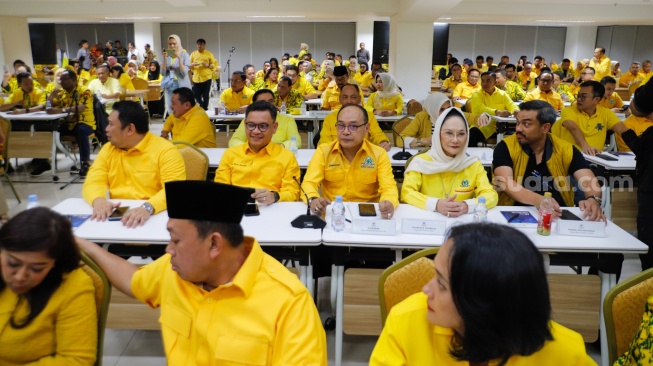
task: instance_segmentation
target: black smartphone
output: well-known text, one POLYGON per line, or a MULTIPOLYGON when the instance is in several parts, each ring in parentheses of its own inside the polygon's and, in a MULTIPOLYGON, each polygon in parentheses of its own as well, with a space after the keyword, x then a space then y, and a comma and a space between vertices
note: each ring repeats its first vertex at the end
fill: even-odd
POLYGON ((359 215, 362 217, 372 217, 376 216, 376 211, 374 205, 375 204, 367 204, 361 203, 358 205, 359 209, 359 215))
POLYGON ((246 209, 244 216, 259 216, 260 214, 259 209, 257 204, 253 203, 248 203, 246 209))
POLYGON ((129 206, 122 206, 124 207, 119 207, 115 209, 109 217, 108 220, 111 221, 120 221, 123 217, 125 213, 129 210, 129 206))
POLYGON ((564 209, 562 210, 561 219, 566 220, 582 221, 582 219, 569 211, 569 210, 564 209))
POLYGON ((622 111, 624 112, 628 110, 629 109, 629 105, 625 105, 622 107, 622 111))

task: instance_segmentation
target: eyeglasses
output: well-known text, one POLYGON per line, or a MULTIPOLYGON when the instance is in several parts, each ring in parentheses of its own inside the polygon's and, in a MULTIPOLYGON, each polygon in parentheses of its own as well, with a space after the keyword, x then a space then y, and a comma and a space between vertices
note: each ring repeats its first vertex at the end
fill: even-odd
POLYGON ((590 72, 582 72, 581 75, 594 75, 594 73, 590 72))
POLYGON ((583 94, 577 94, 576 97, 577 100, 582 101, 583 101, 589 98, 589 99, 593 99, 594 97, 593 95, 583 94))
POLYGON ((249 122, 245 124, 246 128, 250 131, 254 131, 257 127, 261 132, 266 132, 268 129, 270 125, 266 123, 264 123, 258 124, 249 122))
POLYGON ((464 140, 466 138, 467 132, 460 132, 456 133, 452 131, 446 130, 448 131, 442 131, 443 135, 449 140, 453 140, 455 136, 456 137, 460 140, 464 140))
POLYGON ((362 127, 368 123, 366 121, 366 123, 359 125, 348 125, 348 126, 341 123, 337 123, 336 126, 336 127, 339 132, 343 132, 346 128, 350 131, 348 132, 356 132, 360 126, 361 127, 362 127))
POLYGON ((554 80, 552 79, 539 79, 540 82, 546 83, 550 83, 554 80))

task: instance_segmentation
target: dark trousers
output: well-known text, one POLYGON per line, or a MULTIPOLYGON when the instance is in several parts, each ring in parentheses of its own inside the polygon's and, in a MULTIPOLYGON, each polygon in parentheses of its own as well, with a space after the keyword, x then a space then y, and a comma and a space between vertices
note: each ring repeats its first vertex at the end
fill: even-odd
POLYGON ((637 193, 638 205, 637 223, 638 239, 646 244, 650 248, 646 254, 640 254, 640 258, 642 266, 642 271, 653 267, 653 249, 651 248, 653 245, 653 192, 642 192, 640 189, 637 193))
POLYGON ((60 126, 59 131, 61 135, 74 136, 79 147, 80 157, 81 162, 90 161, 90 147, 89 136, 94 133, 93 129, 88 125, 84 123, 77 123, 72 130, 68 129, 67 124, 60 126))
POLYGON ((197 102, 204 110, 208 110, 210 92, 212 80, 210 79, 201 83, 195 83, 192 88, 195 98, 197 102))

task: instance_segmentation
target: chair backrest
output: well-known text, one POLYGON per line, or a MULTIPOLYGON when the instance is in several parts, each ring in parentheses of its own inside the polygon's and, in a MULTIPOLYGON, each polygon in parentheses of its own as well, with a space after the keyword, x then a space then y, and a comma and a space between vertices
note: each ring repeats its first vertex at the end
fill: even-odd
POLYGON ((616 359, 627 351, 631 342, 636 335, 644 313, 648 297, 653 294, 653 269, 649 269, 627 280, 620 283, 611 289, 607 294, 603 302, 603 310, 607 337, 609 364, 612 365, 616 359))
POLYGON ((133 79, 132 80, 132 86, 133 84, 135 90, 148 90, 149 88, 149 84, 147 80, 137 77, 133 79))
POLYGON ((408 101, 406 106, 407 108, 407 114, 410 116, 415 116, 415 115, 423 110, 421 103, 414 99, 410 99, 412 100, 408 101))
POLYGON ((206 180, 207 178, 209 163, 209 159, 207 155, 196 147, 191 144, 184 142, 173 142, 177 146, 184 160, 186 171, 186 180, 206 180))
POLYGON ((412 120, 407 116, 406 116, 394 122, 392 126, 393 133, 395 137, 395 141, 394 145, 399 147, 398 143, 401 141, 400 140, 399 136, 404 129, 410 124, 412 120))
POLYGON ((11 129, 11 122, 4 118, 0 117, 0 129, 5 138, 4 144, 0 146, 0 154, 3 158, 3 162, 0 166, 1 171, 0 173, 3 173, 7 171, 10 159, 9 158, 9 140, 11 129))
POLYGON ((111 296, 112 287, 106 275, 100 267, 89 257, 85 253, 81 253, 83 263, 82 268, 89 276, 92 280, 95 290, 98 325, 97 323, 98 337, 96 366, 101 366, 102 364, 104 337, 107 317, 111 296))
POLYGON ((407 168, 412 160, 418 155, 423 154, 429 151, 430 148, 428 147, 420 151, 416 154, 412 156, 406 161, 405 168, 407 168))
POLYGON ((435 271, 432 260, 429 256, 434 257, 440 248, 429 248, 417 252, 392 265, 385 270, 379 279, 379 289, 378 287, 382 323, 384 326, 387 315, 392 307, 411 295, 421 291, 424 285, 432 279, 435 275, 435 271))

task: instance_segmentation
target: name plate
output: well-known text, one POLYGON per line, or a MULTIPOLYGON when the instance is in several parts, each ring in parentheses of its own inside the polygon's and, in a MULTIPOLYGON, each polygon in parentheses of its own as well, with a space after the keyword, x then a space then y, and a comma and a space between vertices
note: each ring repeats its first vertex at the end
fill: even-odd
POLYGON ((434 235, 444 235, 446 231, 446 222, 443 220, 434 220, 412 219, 402 219, 402 232, 409 234, 434 235))
POLYGON ((368 219, 353 219, 352 222, 352 233, 356 234, 375 235, 393 236, 396 235, 396 220, 368 219))
POLYGON ((560 219, 557 224, 558 228, 558 234, 561 235, 575 236, 596 237, 605 237, 605 223, 601 221, 597 222, 590 221, 564 220, 560 219))

